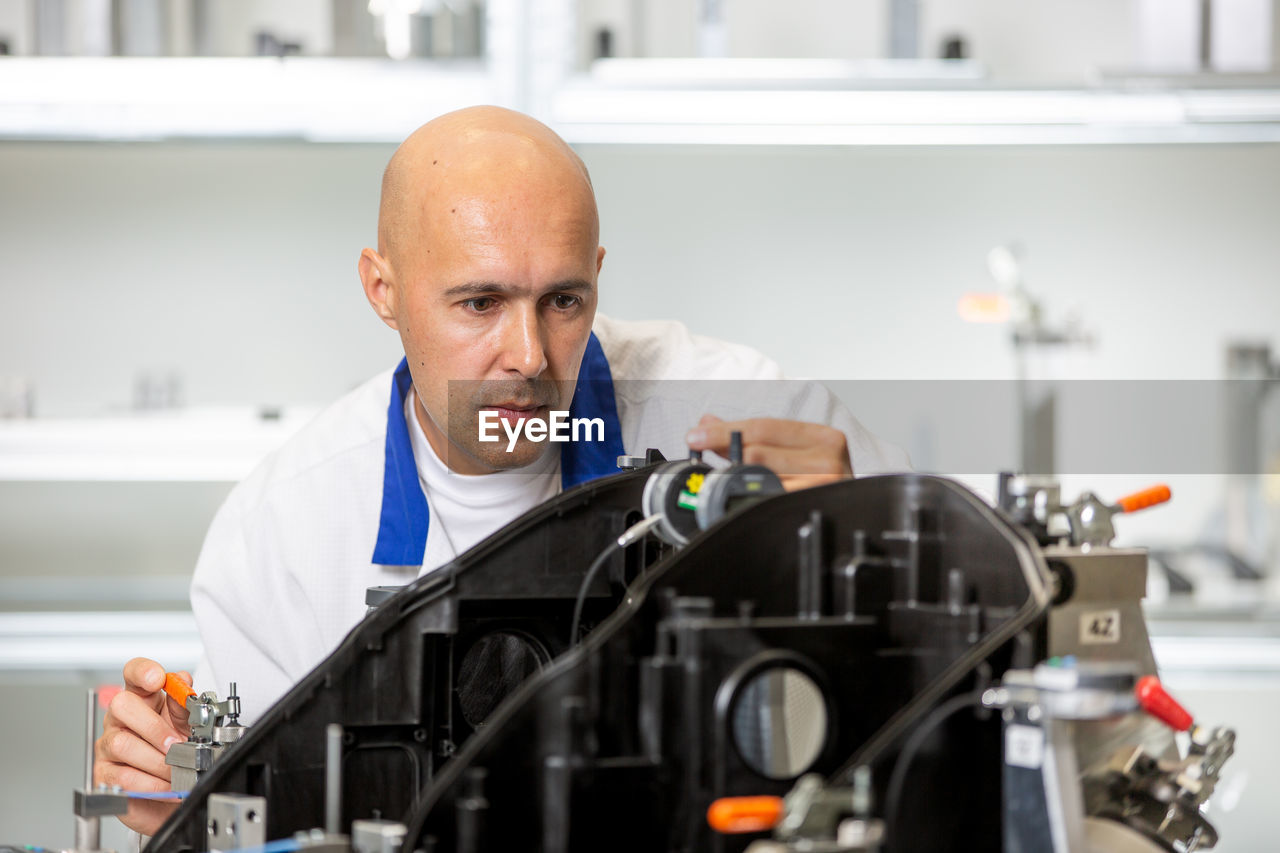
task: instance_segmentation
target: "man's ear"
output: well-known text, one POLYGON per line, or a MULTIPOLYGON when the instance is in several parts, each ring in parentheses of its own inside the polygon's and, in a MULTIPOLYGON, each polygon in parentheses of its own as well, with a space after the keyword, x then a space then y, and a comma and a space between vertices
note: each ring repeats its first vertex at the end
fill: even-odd
POLYGON ((597 275, 600 272, 606 252, 605 248, 603 246, 599 246, 597 250, 597 275))
POLYGON ((390 281, 390 266, 385 259, 372 249, 366 247, 361 253, 358 264, 358 271, 366 297, 374 311, 389 328, 399 330, 395 315, 396 301, 398 295, 394 283, 390 281))

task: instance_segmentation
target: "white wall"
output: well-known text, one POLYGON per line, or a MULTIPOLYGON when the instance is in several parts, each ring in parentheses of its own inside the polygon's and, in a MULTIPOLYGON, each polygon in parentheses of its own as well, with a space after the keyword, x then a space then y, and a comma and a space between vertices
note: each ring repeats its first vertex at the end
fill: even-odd
MULTIPOLYGON (((1028 248, 1028 279, 1054 312, 1077 310, 1099 340, 1096 349, 1070 358, 1067 372, 1085 378, 1212 378, 1221 376, 1225 341, 1242 336, 1280 342, 1280 243, 1272 238, 1280 213, 1280 146, 915 149, 583 148, 598 189, 606 247, 602 308, 623 317, 676 317, 709 334, 758 343, 794 374, 826 378, 1001 378, 1013 375, 1003 327, 962 324, 954 306, 964 291, 989 289, 984 256, 993 244, 1016 238, 1028 248)), ((192 404, 317 402, 336 395, 394 359, 398 341, 367 309, 354 269, 359 250, 374 239, 379 175, 392 147, 277 143, 104 145, 11 143, 0 145, 0 374, 33 380, 40 414, 84 414, 127 405, 136 371, 173 366, 181 372, 192 404)))
POLYGON ((1139 29, 1134 0, 946 0, 921 0, 922 37, 920 46, 925 56, 938 57, 942 41, 953 34, 964 37, 971 57, 981 61, 993 79, 1026 81, 1089 80, 1101 69, 1112 70, 1131 68, 1138 64, 1139 29))
POLYGON ((1013 375, 1002 327, 965 325, 956 314, 956 300, 965 291, 993 289, 984 266, 987 249, 1005 240, 1018 239, 1028 248, 1028 281, 1056 313, 1076 309, 1099 339, 1095 351, 1070 358, 1069 372, 1078 377, 1209 378, 1221 376, 1224 341, 1241 336, 1275 340, 1280 334, 1280 246, 1272 237, 1280 214, 1280 146, 1233 147, 1153 147, 909 149, 653 149, 590 147, 583 151, 598 186, 606 247, 604 308, 624 316, 680 316, 709 333, 761 343, 793 374, 830 378, 999 378, 1013 375))
MULTIPOLYGON (((1064 358, 1059 375, 1089 378, 1220 378, 1226 341, 1244 337, 1280 343, 1280 243, 1273 238, 1280 217, 1280 146, 914 149, 584 148, 599 194, 607 256, 602 285, 602 310, 626 318, 678 317, 699 332, 756 344, 794 375, 830 379, 1011 378, 1013 361, 1004 327, 966 325, 956 316, 956 301, 965 291, 989 289, 985 252, 999 242, 1017 238, 1027 247, 1029 286, 1045 297, 1052 316, 1077 311, 1098 340, 1095 348, 1064 358)), ((0 375, 34 382, 40 415, 92 414, 128 406, 137 372, 176 369, 189 404, 324 402, 396 360, 398 342, 365 305, 354 269, 358 251, 374 239, 378 180, 391 146, 248 143, 104 145, 11 143, 0 147, 0 375)), ((1167 532, 1192 538, 1217 498, 1214 488, 1200 487, 1182 503, 1196 509, 1167 532)), ((891 435, 928 464, 915 433, 891 435)), ((882 412, 861 411, 873 428, 891 423, 882 412)))
POLYGON ((25 55, 33 50, 32 29, 33 25, 31 11, 27 3, 16 0, 0 0, 0 39, 8 42, 11 55, 25 55))
POLYGON ((183 375, 188 403, 283 403, 330 399, 393 361, 399 340, 368 310, 355 273, 359 250, 374 240, 379 180, 391 147, 310 147, 298 144, 58 145, 0 144, 0 256, 5 259, 0 310, 0 374, 25 376, 35 382, 39 414, 85 414, 128 405, 136 371, 175 368, 183 375))

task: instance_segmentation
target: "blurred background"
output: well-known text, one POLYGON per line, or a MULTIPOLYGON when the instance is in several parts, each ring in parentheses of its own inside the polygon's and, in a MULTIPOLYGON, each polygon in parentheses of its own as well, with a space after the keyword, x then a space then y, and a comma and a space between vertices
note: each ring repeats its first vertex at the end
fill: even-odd
POLYGON ((919 469, 951 474, 990 494, 1001 468, 1060 475, 1066 499, 1088 488, 1110 499, 1160 480, 1173 486, 1174 502, 1120 522, 1120 544, 1152 547, 1148 615, 1166 681, 1200 719, 1236 725, 1240 742, 1212 808, 1227 851, 1274 850, 1270 803, 1280 789, 1280 609, 1280 367, 1280 4, 1271 0, 263 0, 0 0, 0 730, 0 843, 71 844, 70 789, 82 782, 84 687, 116 681, 126 658, 148 654, 174 669, 192 666, 200 652, 185 593, 206 525, 233 483, 326 403, 399 359, 399 340, 367 309, 355 271, 360 248, 374 244, 380 173, 399 140, 432 116, 473 103, 497 103, 539 116, 577 148, 593 173, 608 254, 601 282, 601 310, 622 319, 676 318, 696 331, 757 346, 795 376, 827 379, 867 426, 910 452, 919 469), (1138 447, 1152 436, 1173 436, 1174 450, 1130 465, 1093 454, 1100 446, 1138 447))

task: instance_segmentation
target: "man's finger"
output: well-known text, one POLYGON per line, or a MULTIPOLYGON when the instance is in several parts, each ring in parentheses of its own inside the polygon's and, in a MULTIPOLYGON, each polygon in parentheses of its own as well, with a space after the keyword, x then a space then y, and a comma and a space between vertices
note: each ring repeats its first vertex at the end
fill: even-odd
POLYGON ((827 485, 848 478, 844 476, 830 475, 810 475, 806 476, 785 476, 780 478, 786 491, 792 492, 823 485, 827 485))
POLYGON ((811 449, 797 449, 764 445, 747 445, 744 449, 744 463, 762 465, 779 475, 785 481, 789 477, 818 475, 839 478, 851 476, 851 471, 844 458, 830 451, 816 452, 811 449))
POLYGON ((143 696, 150 696, 162 690, 164 686, 166 673, 163 667, 156 661, 144 658, 134 658, 127 662, 123 669, 124 686, 126 691, 143 696))
POLYGON ((99 740, 97 752, 100 760, 107 764, 128 765, 167 783, 171 778, 171 767, 165 763, 165 751, 158 750, 131 731, 118 728, 104 734, 99 740))
POLYGON ((753 418, 736 421, 721 421, 713 423, 701 423, 686 434, 686 442, 692 450, 708 450, 723 454, 729 450, 731 432, 741 432, 744 446, 763 445, 798 448, 809 447, 829 447, 844 446, 844 434, 828 426, 798 421, 773 418, 753 418))
MULTIPOLYGON (((115 726, 130 730, 162 753, 166 752, 168 743, 184 739, 181 733, 163 719, 144 698, 135 694, 123 691, 113 698, 108 708, 108 722, 115 726)), ((104 738, 108 733, 104 723, 104 738)))
POLYGON ((95 772, 95 782, 112 786, 118 786, 127 791, 158 792, 170 790, 171 781, 157 777, 136 768, 123 764, 111 762, 103 762, 100 772, 95 772))

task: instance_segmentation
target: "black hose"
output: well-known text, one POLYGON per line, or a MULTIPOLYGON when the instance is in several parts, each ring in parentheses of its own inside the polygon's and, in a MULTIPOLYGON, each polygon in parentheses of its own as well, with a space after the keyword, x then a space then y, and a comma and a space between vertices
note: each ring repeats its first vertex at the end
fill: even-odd
POLYGON ((981 698, 981 693, 964 693, 952 697, 932 710, 912 732, 905 742, 895 761, 886 792, 883 816, 886 832, 892 848, 898 835, 895 831, 898 820, 902 794, 909 768, 919 748, 936 727, 956 712, 977 705, 981 698))
POLYGON ((828 777, 828 782, 838 784, 851 782, 854 770, 860 765, 870 763, 908 731, 930 708, 1000 648, 1037 620, 1048 608, 1048 602, 1040 603, 1032 594, 1015 614, 994 629, 951 664, 945 672, 919 692, 900 709, 838 769, 828 777))

